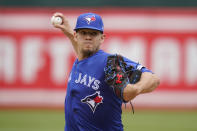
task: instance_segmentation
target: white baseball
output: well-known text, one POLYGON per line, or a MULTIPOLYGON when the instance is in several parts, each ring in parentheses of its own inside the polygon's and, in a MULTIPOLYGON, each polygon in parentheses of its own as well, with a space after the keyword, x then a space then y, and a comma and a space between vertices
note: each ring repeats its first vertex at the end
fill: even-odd
POLYGON ((62 18, 57 16, 58 17, 52 16, 51 21, 52 24, 62 24, 62 18))

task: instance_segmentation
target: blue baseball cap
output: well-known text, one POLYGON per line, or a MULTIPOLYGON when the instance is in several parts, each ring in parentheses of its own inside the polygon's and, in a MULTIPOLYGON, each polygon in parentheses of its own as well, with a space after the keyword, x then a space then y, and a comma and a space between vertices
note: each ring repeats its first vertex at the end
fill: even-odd
POLYGON ((83 29, 90 29, 97 30, 102 32, 104 31, 104 27, 102 19, 100 16, 94 13, 84 13, 86 14, 81 14, 77 19, 76 28, 75 26, 74 30, 83 29))

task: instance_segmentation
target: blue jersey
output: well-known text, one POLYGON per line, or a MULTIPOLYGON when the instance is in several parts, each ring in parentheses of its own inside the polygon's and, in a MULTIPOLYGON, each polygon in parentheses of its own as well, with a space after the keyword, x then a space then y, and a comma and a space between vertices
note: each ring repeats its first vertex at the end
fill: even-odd
MULTIPOLYGON (((115 94, 112 89, 108 86, 104 80, 105 73, 104 72, 104 67, 106 66, 107 58, 110 54, 106 53, 100 49, 98 52, 91 56, 87 58, 80 61, 76 60, 73 65, 72 70, 69 77, 67 88, 67 93, 65 101, 65 119, 66 123, 65 127, 65 131, 123 131, 123 127, 121 119, 122 110, 121 109, 122 102, 115 94)), ((124 59, 128 65, 132 65, 137 68, 138 64, 125 58, 124 59)), ((148 69, 144 68, 143 67, 142 72, 150 72, 148 69)))

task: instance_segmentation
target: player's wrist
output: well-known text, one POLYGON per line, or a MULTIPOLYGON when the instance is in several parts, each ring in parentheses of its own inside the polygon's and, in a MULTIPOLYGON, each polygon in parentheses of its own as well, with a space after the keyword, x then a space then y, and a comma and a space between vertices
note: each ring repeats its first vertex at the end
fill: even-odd
POLYGON ((61 29, 64 34, 69 35, 73 35, 74 33, 75 32, 71 29, 65 28, 63 28, 61 29))
POLYGON ((137 87, 133 84, 128 84, 125 88, 123 92, 123 97, 125 101, 129 101, 136 97, 139 93, 139 91, 137 87))
POLYGON ((74 31, 71 29, 63 29, 65 28, 61 29, 64 34, 70 39, 74 39, 74 31))

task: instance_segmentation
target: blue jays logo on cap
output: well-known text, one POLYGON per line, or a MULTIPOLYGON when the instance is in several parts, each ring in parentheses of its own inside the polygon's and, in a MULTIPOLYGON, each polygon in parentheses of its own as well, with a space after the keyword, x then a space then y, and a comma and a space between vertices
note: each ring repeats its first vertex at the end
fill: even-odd
POLYGON ((82 14, 77 18, 77 22, 74 30, 83 29, 90 29, 97 30, 103 32, 104 28, 103 22, 101 17, 98 15, 94 13, 84 13, 86 14, 82 14))
POLYGON ((89 25, 93 20, 94 22, 96 19, 94 15, 90 16, 92 15, 89 15, 85 17, 85 19, 89 25))

